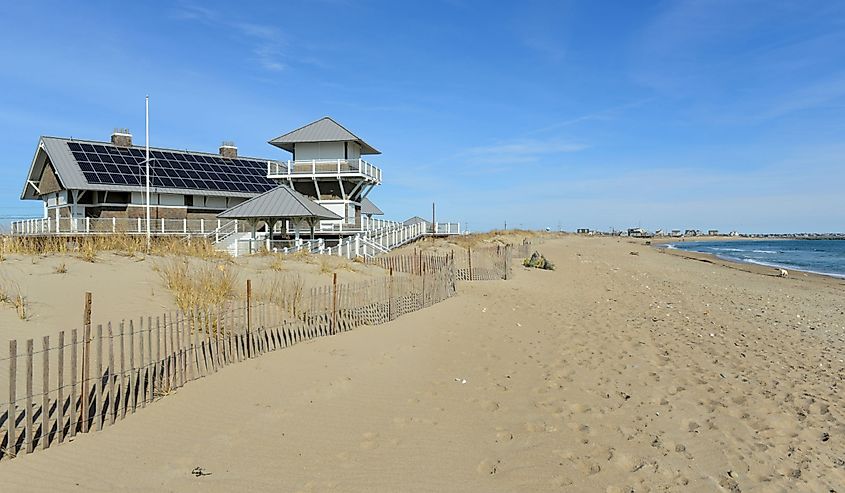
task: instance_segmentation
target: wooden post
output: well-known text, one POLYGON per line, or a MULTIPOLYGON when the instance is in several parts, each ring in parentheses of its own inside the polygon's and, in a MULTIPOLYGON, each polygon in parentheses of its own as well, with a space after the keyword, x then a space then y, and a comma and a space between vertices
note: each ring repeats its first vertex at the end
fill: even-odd
POLYGON ((468 263, 468 281, 472 281, 473 280, 472 271, 472 258, 471 247, 467 247, 468 263))
POLYGON ((168 388, 172 389, 178 387, 177 370, 177 350, 174 337, 174 328, 172 324, 168 324, 166 314, 164 316, 164 325, 166 334, 169 335, 170 349, 169 353, 170 367, 170 373, 167 381, 168 388))
POLYGON ((139 318, 139 356, 138 381, 138 393, 137 397, 141 407, 144 408, 146 404, 146 392, 145 388, 146 382, 145 373, 146 369, 145 360, 144 333, 144 329, 143 318, 139 318))
POLYGON ((27 454, 32 452, 34 444, 33 429, 33 408, 32 404, 33 390, 33 339, 28 339, 26 343, 25 384, 26 401, 25 402, 25 449, 27 454))
POLYGON ((125 377, 125 347, 124 334, 125 326, 124 321, 121 321, 119 331, 119 378, 120 378, 117 392, 121 398, 115 411, 120 413, 121 419, 125 418, 127 402, 126 397, 126 390, 128 387, 125 377))
POLYGON ((96 357, 96 368, 97 372, 96 376, 95 389, 96 390, 94 404, 96 431, 102 430, 103 424, 103 353, 102 341, 103 331, 102 325, 97 325, 97 332, 96 357))
POLYGON ((41 449, 46 449, 49 444, 49 416, 50 414, 49 401, 49 336, 43 336, 42 345, 43 345, 42 360, 42 399, 41 414, 42 420, 40 439, 41 449))
POLYGON ((164 327, 164 334, 162 334, 161 321, 157 315, 156 320, 156 363, 154 367, 154 372, 153 397, 156 389, 162 390, 167 388, 170 366, 170 362, 167 356, 168 352, 167 345, 167 326, 164 327), (162 335, 164 340, 162 349, 162 335))
POLYGON ((337 272, 333 273, 332 294, 332 325, 330 331, 331 334, 335 334, 338 332, 337 325, 337 305, 338 299, 337 272))
POLYGON ((510 245, 506 245, 504 249, 504 280, 508 280, 509 261, 510 259, 510 245))
POLYGON ((84 297, 83 318, 82 365, 81 388, 81 430, 84 434, 88 432, 90 422, 89 417, 90 412, 89 407, 90 353, 92 296, 90 292, 86 292, 84 297))
POLYGON ((17 444, 16 431, 17 412, 16 403, 17 354, 17 340, 9 340, 9 400, 7 414, 7 455, 14 457, 17 451, 16 444, 17 444))
POLYGON ((388 286, 388 291, 387 295, 388 299, 388 315, 387 320, 389 321, 393 319, 393 299, 392 295, 393 289, 392 291, 393 279, 393 271, 392 267, 389 271, 388 286))
POLYGON ((152 402, 153 398, 153 390, 151 375, 155 367, 152 354, 152 317, 148 315, 147 320, 147 360, 148 364, 147 375, 148 382, 145 397, 146 402, 152 402))
POLYGON ((74 437, 78 426, 77 413, 77 370, 78 366, 77 362, 78 352, 78 338, 77 329, 72 329, 71 334, 71 369, 70 373, 71 383, 71 388, 69 412, 69 428, 68 432, 70 437, 74 437))
POLYGON ((116 410, 115 405, 116 401, 115 394, 115 382, 114 359, 114 341, 112 325, 110 321, 107 326, 108 346, 108 367, 107 371, 108 379, 108 421, 109 425, 113 425, 115 421, 115 416, 116 410))
POLYGON ((58 337, 57 372, 57 441, 62 444, 64 437, 64 425, 65 421, 64 398, 64 350, 65 332, 60 330, 58 337))
POLYGON ((247 278, 246 285, 246 323, 247 341, 250 338, 249 334, 251 329, 251 299, 252 293, 251 280, 247 278))
POLYGON ((132 413, 135 412, 137 404, 137 387, 138 379, 135 370, 134 320, 130 319, 129 324, 129 345, 128 349, 129 355, 129 372, 127 397, 128 397, 127 405, 131 406, 132 413))

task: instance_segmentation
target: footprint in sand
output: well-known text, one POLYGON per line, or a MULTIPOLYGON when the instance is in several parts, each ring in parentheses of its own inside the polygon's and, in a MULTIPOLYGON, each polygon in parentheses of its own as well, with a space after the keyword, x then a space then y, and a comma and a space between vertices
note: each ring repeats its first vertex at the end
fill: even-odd
POLYGON ((501 459, 486 459, 481 461, 477 467, 477 472, 482 475, 489 476, 495 475, 498 472, 501 465, 501 459))
POLYGON ((480 407, 486 411, 490 412, 494 412, 500 409, 500 405, 498 402, 486 400, 483 400, 479 402, 480 407))
POLYGON ((380 434, 373 432, 368 432, 361 435, 364 439, 360 444, 360 448, 364 450, 371 450, 375 449, 379 447, 378 439, 380 434))

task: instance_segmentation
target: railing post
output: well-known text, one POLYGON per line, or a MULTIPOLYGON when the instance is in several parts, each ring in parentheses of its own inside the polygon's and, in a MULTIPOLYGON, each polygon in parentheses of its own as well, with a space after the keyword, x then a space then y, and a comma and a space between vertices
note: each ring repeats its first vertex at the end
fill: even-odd
POLYGON ((163 235, 165 232, 165 220, 164 218, 160 218, 161 232, 163 235))
POLYGON ((183 234, 187 234, 187 218, 183 218, 183 234))
POLYGON ((203 236, 205 233, 204 222, 204 218, 201 218, 200 221, 200 232, 203 236))
POLYGON ((137 218, 137 232, 140 234, 142 232, 142 228, 141 217, 137 218))

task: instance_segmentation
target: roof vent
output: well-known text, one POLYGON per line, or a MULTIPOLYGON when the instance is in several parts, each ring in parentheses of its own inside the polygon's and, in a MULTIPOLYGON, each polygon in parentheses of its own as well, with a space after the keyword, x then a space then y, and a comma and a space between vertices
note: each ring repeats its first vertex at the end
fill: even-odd
POLYGON ((233 141, 223 141, 219 149, 219 152, 221 156, 229 158, 237 158, 238 153, 237 152, 237 147, 233 141))
POLYGON ((111 143, 116 146, 125 147, 132 147, 132 135, 127 128, 115 128, 111 136, 111 143))

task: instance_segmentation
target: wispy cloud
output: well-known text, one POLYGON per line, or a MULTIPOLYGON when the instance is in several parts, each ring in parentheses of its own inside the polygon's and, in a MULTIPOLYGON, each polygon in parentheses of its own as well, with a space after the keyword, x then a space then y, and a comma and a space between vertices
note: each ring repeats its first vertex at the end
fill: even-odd
POLYGON ((175 18, 186 21, 202 23, 214 27, 226 29, 236 34, 249 48, 252 54, 252 60, 258 64, 262 69, 273 72, 278 72, 285 69, 286 65, 283 61, 285 54, 283 49, 285 44, 281 31, 273 25, 269 25, 242 21, 231 20, 217 11, 199 5, 186 3, 177 7, 174 13, 175 18))
POLYGON ((611 107, 570 118, 527 132, 528 135, 535 134, 539 134, 566 127, 578 125, 578 124, 591 121, 608 121, 614 119, 627 110, 645 105, 655 98, 648 98, 640 99, 611 107))
POLYGON ((513 164, 537 162, 544 158, 555 155, 576 152, 586 149, 587 145, 558 139, 521 139, 519 140, 505 141, 488 145, 471 147, 459 152, 459 157, 472 164, 513 164))

